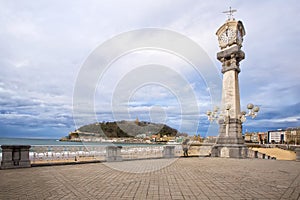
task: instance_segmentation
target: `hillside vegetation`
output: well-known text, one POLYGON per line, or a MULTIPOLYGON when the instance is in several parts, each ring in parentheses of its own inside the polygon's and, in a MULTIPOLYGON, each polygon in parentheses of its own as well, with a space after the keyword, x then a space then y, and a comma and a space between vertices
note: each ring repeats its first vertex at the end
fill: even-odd
POLYGON ((78 129, 79 132, 90 133, 93 135, 111 137, 117 138, 118 137, 134 137, 137 135, 141 134, 145 134, 148 136, 155 134, 160 134, 161 136, 165 135, 170 136, 176 136, 177 133, 178 135, 178 131, 164 124, 160 124, 147 122, 125 121, 121 121, 119 122, 103 122, 95 123, 83 126, 78 129))

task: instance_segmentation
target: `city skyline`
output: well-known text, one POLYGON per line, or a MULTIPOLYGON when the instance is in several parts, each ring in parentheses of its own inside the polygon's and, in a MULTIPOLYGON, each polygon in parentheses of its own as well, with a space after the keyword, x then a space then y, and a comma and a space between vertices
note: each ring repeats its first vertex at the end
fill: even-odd
MULTIPOLYGON (((199 45, 206 53, 212 64, 209 69, 217 71, 221 81, 221 63, 215 58, 219 49, 216 30, 225 22, 227 17, 222 12, 231 7, 238 10, 233 16, 244 23, 246 31, 242 48, 247 57, 241 63, 241 71, 239 75, 241 99, 241 107, 244 111, 248 103, 259 105, 261 109, 256 119, 246 121, 243 125, 243 131, 263 131, 300 126, 299 66, 298 53, 300 49, 299 4, 294 0, 287 2, 279 1, 242 1, 238 2, 228 1, 221 3, 217 1, 205 2, 161 1, 156 4, 150 1, 126 1, 122 2, 101 0, 87 3, 83 1, 47 2, 28 1, 24 2, 1 2, 0 15, 1 34, 0 81, 0 137, 58 138, 66 135, 77 128, 73 120, 73 91, 82 66, 97 47, 117 35, 139 29, 152 28, 171 30, 189 38, 199 45)), ((210 90, 204 77, 195 74, 191 65, 175 55, 158 49, 143 49, 139 51, 131 52, 115 60, 105 72, 105 76, 99 78, 94 95, 95 103, 95 115, 99 121, 134 120, 138 117, 142 121, 163 122, 172 127, 192 135, 196 132, 188 127, 195 126, 194 121, 199 121, 196 135, 209 136, 208 129, 210 123, 207 119, 206 111, 214 107, 210 94, 210 90), (178 74, 165 74, 169 81, 163 84, 142 85, 132 93, 125 107, 119 110, 120 114, 114 113, 112 107, 115 90, 122 79, 138 68, 150 64, 166 66, 178 74), (188 86, 193 90, 199 111, 192 112, 182 120, 181 100, 172 89, 182 87, 176 75, 189 82, 188 86)), ((86 118, 85 123, 94 123, 86 118)), ((121 97, 124 93, 118 93, 121 97)))

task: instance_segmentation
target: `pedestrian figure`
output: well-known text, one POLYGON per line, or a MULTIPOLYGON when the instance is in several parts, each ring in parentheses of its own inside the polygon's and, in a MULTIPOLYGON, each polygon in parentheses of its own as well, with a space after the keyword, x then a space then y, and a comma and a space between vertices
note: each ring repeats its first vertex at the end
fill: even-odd
POLYGON ((183 154, 184 152, 184 157, 188 157, 188 147, 186 139, 182 144, 183 154))

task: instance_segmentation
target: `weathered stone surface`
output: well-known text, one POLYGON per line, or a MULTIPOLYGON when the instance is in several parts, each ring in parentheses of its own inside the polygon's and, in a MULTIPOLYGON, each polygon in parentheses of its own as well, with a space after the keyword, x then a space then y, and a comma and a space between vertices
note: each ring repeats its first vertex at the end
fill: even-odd
POLYGON ((29 158, 29 150, 31 146, 29 145, 3 145, 1 146, 2 150, 2 154, 1 169, 21 168, 31 167, 30 161, 29 158))
POLYGON ((299 161, 300 163, 300 148, 296 148, 295 150, 296 154, 296 161, 299 161))
POLYGON ((215 144, 212 148, 212 157, 216 157, 233 158, 247 158, 247 153, 248 149, 246 145, 238 144, 215 144))
POLYGON ((242 123, 240 119, 241 114, 240 103, 240 99, 239 84, 238 75, 240 71, 239 65, 240 61, 245 58, 245 53, 240 49, 241 45, 233 45, 228 47, 217 53, 217 58, 222 64, 223 81, 222 92, 222 105, 223 117, 224 119, 219 121, 219 137, 216 143, 212 148, 211 156, 214 157, 241 158, 246 158, 248 153, 247 152, 247 147, 244 143, 242 136, 242 123))
POLYGON ((106 149, 106 161, 109 162, 115 162, 122 161, 123 160, 121 154, 121 152, 122 146, 107 146, 106 149))
POLYGON ((235 45, 231 47, 221 51, 217 53, 217 58, 220 62, 221 61, 224 59, 226 60, 230 60, 231 59, 231 55, 234 54, 238 61, 240 61, 244 59, 245 57, 245 53, 241 50, 239 46, 235 45))
POLYGON ((175 156, 175 146, 164 146, 163 153, 163 157, 166 158, 174 158, 175 156))

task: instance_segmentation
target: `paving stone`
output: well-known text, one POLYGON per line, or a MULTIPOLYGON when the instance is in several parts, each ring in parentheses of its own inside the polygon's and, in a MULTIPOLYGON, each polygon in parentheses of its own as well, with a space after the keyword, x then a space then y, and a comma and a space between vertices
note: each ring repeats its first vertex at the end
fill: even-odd
POLYGON ((300 199, 300 162, 288 161, 280 161, 239 159, 202 158, 192 157, 194 158, 166 159, 140 160, 112 163, 101 163, 65 166, 39 167, 9 170, 0 170, 0 199, 300 199))

